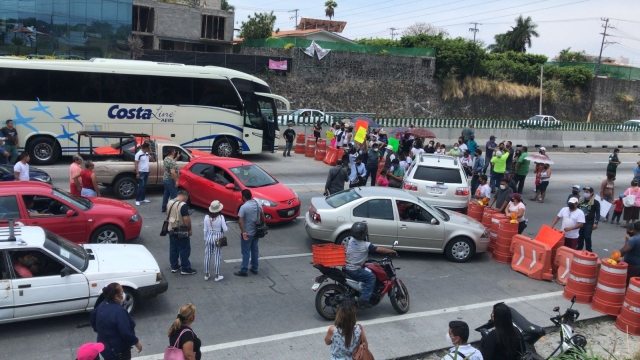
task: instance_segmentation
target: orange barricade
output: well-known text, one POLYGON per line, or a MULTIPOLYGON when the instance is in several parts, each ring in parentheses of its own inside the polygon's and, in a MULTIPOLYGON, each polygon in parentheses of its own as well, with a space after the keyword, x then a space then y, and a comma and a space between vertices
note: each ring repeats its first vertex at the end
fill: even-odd
POLYGON ((546 244, 552 251, 552 265, 554 265, 554 275, 557 273, 554 261, 556 257, 556 253, 559 247, 564 246, 564 232, 554 229, 547 225, 543 225, 534 239, 538 241, 546 244))
POLYGON ((467 210, 467 216, 471 217, 481 222, 482 222, 484 213, 484 210, 486 206, 482 205, 479 205, 477 201, 471 201, 469 202, 467 210))
POLYGON ((331 166, 335 166, 338 158, 339 149, 329 146, 326 151, 326 155, 323 161, 325 163, 331 166))
POLYGON ((308 136, 306 144, 305 157, 314 157, 315 155, 316 142, 314 136, 308 136))
POLYGON ((294 151, 294 153, 299 154, 304 154, 305 152, 305 133, 298 133, 297 136, 294 151))
MULTIPOLYGON (((492 254, 495 250, 497 240, 498 236, 498 231, 500 220, 506 219, 506 215, 498 212, 494 212, 491 216, 489 221, 489 225, 487 226, 489 229, 490 242, 488 252, 492 254), (496 217, 494 220, 494 216, 496 217)), ((483 215, 483 221, 484 219, 484 215, 487 209, 485 207, 485 212, 483 215)))
POLYGON ((563 297, 569 300, 576 296, 576 302, 586 304, 590 303, 595 292, 598 267, 598 255, 587 251, 575 251, 571 264, 569 273, 569 277, 563 293, 563 297))
POLYGON ((561 285, 566 285, 569 278, 570 269, 574 254, 578 251, 564 246, 562 246, 557 249, 554 259, 553 269, 556 276, 556 282, 561 285))
POLYGON ((516 235, 512 237, 511 249, 513 256, 511 266, 513 270, 524 274, 533 279, 542 280, 553 280, 551 254, 551 249, 545 244, 525 236, 521 235, 516 235))
POLYGON ((628 269, 628 264, 624 262, 620 262, 616 265, 608 264, 607 259, 603 259, 599 270, 596 291, 590 305, 595 310, 604 314, 615 316, 619 314, 623 303, 626 290, 626 281, 628 269))
MULTIPOLYGON (((504 229, 500 229, 505 221, 507 224, 509 220, 507 219, 506 215, 499 213, 492 215, 492 224, 490 234, 491 236, 495 235, 495 240, 494 247, 492 255, 492 260, 498 262, 507 264, 511 262, 512 255, 510 250, 511 242, 511 237, 506 238, 504 237, 505 233, 504 229)), ((517 223, 516 225, 516 235, 517 233, 517 223)))
POLYGON ((327 146, 327 141, 324 139, 319 139, 316 144, 318 150, 326 150, 327 146))
POLYGON ((482 218, 482 223, 485 227, 490 228, 491 226, 491 221, 493 214, 495 214, 499 212, 495 209, 489 207, 485 207, 484 210, 482 218))
POLYGON ((316 151, 315 158, 313 158, 317 161, 323 161, 326 155, 327 151, 326 149, 319 149, 319 147, 316 151))
POLYGON ((632 277, 629 284, 620 313, 615 324, 618 329, 626 333, 638 336, 640 336, 640 277, 632 277))

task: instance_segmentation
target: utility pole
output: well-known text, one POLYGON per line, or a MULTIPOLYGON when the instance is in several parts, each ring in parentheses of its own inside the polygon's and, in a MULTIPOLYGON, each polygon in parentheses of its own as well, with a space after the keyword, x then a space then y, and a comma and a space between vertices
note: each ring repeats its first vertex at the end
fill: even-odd
POLYGON ((606 41, 606 36, 612 36, 607 34, 607 29, 616 29, 613 27, 608 25, 609 19, 610 18, 600 18, 602 19, 600 20, 605 22, 605 24, 601 26, 604 28, 604 32, 599 34, 602 34, 603 36, 601 44, 601 47, 596 67, 594 76, 598 77, 599 68, 601 63, 602 53, 605 45, 613 44, 617 43, 615 42, 606 41))
POLYGON ((476 33, 480 31, 477 27, 478 25, 482 25, 482 24, 474 22, 470 23, 470 24, 474 25, 474 28, 469 28, 469 31, 472 32, 473 32, 473 40, 475 43, 476 39, 476 33))
POLYGON ((298 13, 299 9, 294 9, 287 12, 292 12, 295 14, 291 16, 290 15, 290 20, 295 19, 295 22, 294 29, 297 29, 298 23, 298 13))
POLYGON ((544 65, 541 65, 540 85, 540 90, 539 109, 539 114, 537 115, 542 115, 542 102, 543 88, 542 83, 543 85, 543 71, 544 65))
POLYGON ((393 28, 389 28, 392 39, 393 40, 396 35, 398 35, 400 34, 394 31, 398 28, 391 27, 393 28))

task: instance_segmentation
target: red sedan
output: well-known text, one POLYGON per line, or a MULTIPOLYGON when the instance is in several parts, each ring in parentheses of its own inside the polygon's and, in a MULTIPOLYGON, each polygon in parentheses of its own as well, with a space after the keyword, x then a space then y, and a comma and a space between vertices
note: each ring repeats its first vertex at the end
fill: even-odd
POLYGON ((224 205, 223 214, 237 217, 239 209, 242 204, 241 191, 245 189, 250 189, 254 197, 261 203, 268 223, 278 223, 292 220, 300 215, 300 200, 295 192, 279 182, 264 170, 248 161, 232 158, 210 157, 192 159, 180 172, 178 186, 184 189, 190 193, 190 203, 197 206, 207 209, 213 200, 218 200, 224 205))
POLYGON ((138 212, 133 206, 121 201, 99 197, 76 197, 63 190, 51 186, 47 184, 32 181, 26 182, 4 182, 0 187, 0 219, 13 219, 29 226, 40 226, 75 243, 121 243, 139 238, 142 226, 142 220, 138 212))

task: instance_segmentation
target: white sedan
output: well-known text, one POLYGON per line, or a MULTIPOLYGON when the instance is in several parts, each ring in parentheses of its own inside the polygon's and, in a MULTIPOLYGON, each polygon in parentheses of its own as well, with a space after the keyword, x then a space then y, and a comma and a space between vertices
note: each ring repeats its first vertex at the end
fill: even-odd
POLYGON ((102 288, 112 282, 121 283, 125 293, 123 305, 130 313, 136 308, 140 298, 154 296, 168 290, 168 284, 152 254, 142 245, 124 244, 88 244, 78 245, 39 227, 12 226, 0 228, 0 323, 4 323, 90 311, 103 300, 101 296, 102 288))

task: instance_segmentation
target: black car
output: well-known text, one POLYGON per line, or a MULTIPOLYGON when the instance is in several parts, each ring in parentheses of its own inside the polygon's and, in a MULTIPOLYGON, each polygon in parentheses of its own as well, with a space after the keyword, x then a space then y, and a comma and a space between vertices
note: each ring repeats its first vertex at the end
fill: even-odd
MULTIPOLYGON (((44 171, 34 167, 30 167, 29 175, 31 181, 38 181, 46 183, 52 185, 52 180, 48 173, 44 171)), ((0 167, 0 181, 13 181, 15 180, 13 168, 13 165, 8 165, 2 164, 0 167)))

